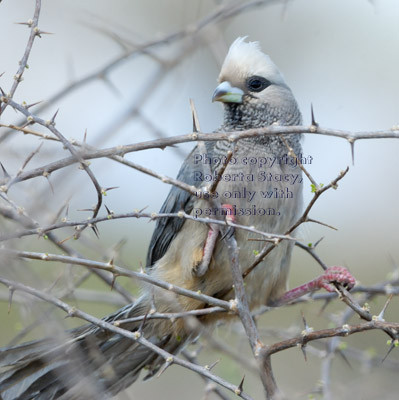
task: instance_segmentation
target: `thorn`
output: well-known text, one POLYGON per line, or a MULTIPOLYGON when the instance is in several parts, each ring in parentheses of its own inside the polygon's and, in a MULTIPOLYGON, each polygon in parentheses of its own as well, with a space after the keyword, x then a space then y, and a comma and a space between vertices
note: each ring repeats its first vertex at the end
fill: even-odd
POLYGON ((57 242, 60 246, 61 245, 65 243, 67 241, 74 237, 76 235, 72 235, 68 237, 66 237, 66 238, 62 240, 57 242))
POLYGON ((55 33, 39 30, 41 29, 35 28, 37 29, 36 32, 35 32, 38 37, 41 38, 41 35, 51 35, 55 33))
POLYGON ((142 261, 140 259, 139 263, 140 267, 140 273, 144 274, 145 272, 144 268, 143 267, 142 261))
POLYGON ((193 124, 193 132, 199 132, 200 130, 200 126, 197 113, 195 107, 194 102, 191 98, 190 100, 190 106, 192 114, 193 124))
POLYGON ((148 310, 145 314, 143 319, 139 327, 138 332, 141 333, 143 332, 143 329, 147 320, 148 314, 148 310))
POLYGON ((49 175, 45 176, 45 177, 50 187, 52 193, 54 196, 55 191, 54 193, 54 189, 53 186, 49 178, 49 175))
POLYGON ((83 141, 83 143, 86 143, 87 135, 87 127, 85 130, 83 141))
MULTIPOLYGON (((51 284, 49 288, 46 289, 46 291, 51 292, 56 286, 59 282, 61 278, 61 275, 59 275, 51 284)), ((76 301, 76 298, 75 293, 71 293, 71 294, 76 301)))
POLYGON ((91 228, 95 234, 98 239, 99 237, 99 231, 96 225, 94 223, 93 225, 92 223, 91 228))
MULTIPOLYGON (((26 159, 21 168, 21 173, 25 168, 26 166, 36 154, 38 154, 43 144, 43 141, 37 148, 36 150, 32 151, 28 157, 26 159)), ((19 176, 19 173, 18 174, 19 176)))
POLYGON ((75 307, 71 307, 71 308, 67 310, 67 314, 64 318, 64 319, 71 318, 75 317, 76 310, 75 307))
POLYGON ((393 340, 392 339, 389 350, 388 351, 381 361, 380 364, 381 365, 386 359, 393 349, 394 348, 396 347, 395 341, 393 340))
POLYGON ((21 131, 22 130, 31 124, 32 123, 28 121, 26 122, 22 125, 20 127, 21 131))
POLYGON ((104 205, 107 211, 107 215, 109 216, 113 214, 105 204, 104 205))
POLYGON ((382 320, 383 322, 384 318, 383 317, 388 305, 391 301, 393 297, 393 294, 390 294, 383 308, 377 318, 378 320, 382 320))
POLYGON ((59 109, 57 109, 57 110, 54 114, 50 121, 51 126, 52 125, 55 125, 55 119, 59 111, 59 109))
POLYGON ((311 117, 312 123, 311 121, 312 126, 317 127, 320 125, 316 122, 314 114, 313 104, 311 102, 311 117))
POLYGON ((2 163, 0 161, 0 165, 2 169, 5 180, 6 179, 12 178, 11 177, 6 170, 2 163))
POLYGON ((8 306, 8 314, 10 314, 12 302, 14 291, 15 293, 15 289, 11 286, 9 288, 9 297, 8 301, 9 299, 8 306))
POLYGON ((311 327, 309 327, 306 321, 303 311, 301 311, 302 319, 304 326, 305 329, 302 331, 302 335, 304 339, 305 338, 307 334, 312 332, 315 330, 311 327))
POLYGON ((105 192, 116 189, 120 188, 117 186, 113 187, 109 187, 104 189, 105 192))
POLYGON ((172 357, 168 357, 160 370, 157 375, 157 379, 158 378, 165 372, 167 368, 173 364, 173 360, 172 357))
POLYGON ((309 328, 309 327, 306 321, 303 311, 301 311, 302 320, 304 325, 304 327, 307 331, 309 328))
POLYGON ((213 363, 210 365, 205 367, 206 369, 210 371, 211 370, 220 362, 220 359, 217 360, 213 363))
POLYGON ((308 333, 313 331, 313 328, 310 328, 307 323, 304 314, 302 310, 301 312, 302 320, 305 328, 303 332, 302 333, 302 343, 300 343, 300 347, 305 360, 307 362, 306 344, 305 341, 306 336, 308 333))
POLYGON ((325 238, 323 237, 322 237, 313 245, 313 249, 315 249, 320 242, 325 238))
MULTIPOLYGON (((68 204, 69 199, 68 201, 65 201, 60 207, 52 219, 51 224, 55 224, 60 219, 61 215, 65 210, 68 204)), ((67 222, 67 219, 62 217, 61 220, 62 223, 67 222)))
MULTIPOLYGON (((151 304, 150 311, 152 314, 156 312, 157 308, 156 309, 155 298, 154 294, 152 294, 151 299, 151 304)), ((140 263, 141 265, 141 260, 140 263)))
POLYGON ((43 102, 44 101, 38 101, 34 103, 32 103, 30 104, 25 106, 26 109, 28 109, 43 102))
POLYGON ((149 207, 150 206, 145 206, 145 207, 138 211, 138 213, 141 213, 149 207))
POLYGON ((239 395, 243 392, 243 386, 245 378, 245 375, 244 375, 239 385, 235 391, 236 394, 239 395))
POLYGON ((301 350, 303 354, 305 362, 309 361, 307 360, 306 345, 307 344, 302 344, 300 345, 301 349, 301 350))
POLYGON ((32 27, 33 23, 33 20, 29 20, 26 22, 14 22, 14 24, 25 25, 29 27, 32 27))
POLYGON ((346 364, 347 364, 349 368, 353 370, 353 368, 348 359, 342 350, 338 349, 337 351, 338 353, 342 358, 346 364))
POLYGON ((167 145, 162 146, 158 146, 156 147, 162 150, 165 150, 166 147, 173 148, 178 148, 178 146, 174 144, 173 144, 166 146, 167 145))
POLYGON ((113 247, 113 251, 119 253, 119 252, 127 242, 128 241, 124 238, 123 238, 117 242, 113 247))
POLYGON ((4 74, 5 72, 2 72, 0 75, 0 79, 4 74))
POLYGON ((355 141, 353 139, 349 139, 349 141, 351 149, 352 165, 354 165, 354 147, 355 141))
POLYGON ((116 273, 113 273, 113 278, 111 284, 111 292, 114 288, 114 285, 118 276, 120 276, 116 273))

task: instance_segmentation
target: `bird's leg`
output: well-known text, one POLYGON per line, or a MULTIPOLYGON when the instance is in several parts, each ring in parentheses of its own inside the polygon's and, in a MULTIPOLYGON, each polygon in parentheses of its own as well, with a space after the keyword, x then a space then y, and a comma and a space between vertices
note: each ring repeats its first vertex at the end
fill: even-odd
POLYGON ((333 292, 335 290, 334 283, 338 283, 344 285, 348 290, 352 289, 356 282, 355 278, 350 273, 345 267, 337 266, 328 267, 323 274, 315 279, 298 287, 288 291, 279 299, 272 302, 272 306, 280 306, 291 302, 304 295, 323 288, 329 292, 333 292))
MULTIPOLYGON (((200 277, 204 275, 207 271, 211 260, 218 236, 221 231, 222 226, 215 224, 210 224, 207 238, 204 245, 203 249, 203 253, 202 260, 198 264, 194 266, 193 270, 195 275, 200 277)), ((229 204, 223 204, 222 207, 226 212, 226 221, 231 222, 235 222, 235 218, 233 214, 233 207, 229 204)), ((228 235, 231 236, 235 229, 231 227, 227 227, 226 231, 223 236, 222 239, 228 235)))

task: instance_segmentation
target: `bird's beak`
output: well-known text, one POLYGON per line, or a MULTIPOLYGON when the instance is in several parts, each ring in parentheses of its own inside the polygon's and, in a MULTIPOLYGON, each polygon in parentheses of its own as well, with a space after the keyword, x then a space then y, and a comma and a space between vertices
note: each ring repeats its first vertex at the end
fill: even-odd
POLYGON ((240 88, 234 87, 227 81, 224 81, 216 88, 214 92, 212 97, 212 101, 220 101, 224 103, 242 103, 242 100, 244 93, 240 88))

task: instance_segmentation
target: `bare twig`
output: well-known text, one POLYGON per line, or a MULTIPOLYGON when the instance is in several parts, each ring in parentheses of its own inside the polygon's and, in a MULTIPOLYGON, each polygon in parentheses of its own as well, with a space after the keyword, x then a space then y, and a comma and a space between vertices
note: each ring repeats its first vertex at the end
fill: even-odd
MULTIPOLYGON (((21 24, 27 25, 30 29, 30 35, 22 58, 19 63, 19 66, 17 72, 14 76, 14 81, 6 99, 8 100, 12 99, 19 84, 23 79, 23 75, 27 66, 28 59, 31 52, 34 40, 38 36, 40 37, 41 32, 38 27, 38 23, 41 9, 41 0, 36 0, 35 8, 33 18, 27 22, 21 24)), ((10 102, 3 99, 0 104, 0 117, 10 102)))

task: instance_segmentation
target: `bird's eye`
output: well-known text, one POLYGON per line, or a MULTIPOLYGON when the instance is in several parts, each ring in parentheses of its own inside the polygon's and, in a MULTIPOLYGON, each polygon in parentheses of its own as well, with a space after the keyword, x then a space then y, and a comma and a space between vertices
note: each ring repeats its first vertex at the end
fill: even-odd
POLYGON ((253 76, 249 78, 248 77, 246 84, 247 87, 249 91, 254 92, 260 92, 262 91, 270 85, 271 85, 271 82, 264 78, 259 76, 253 76))

